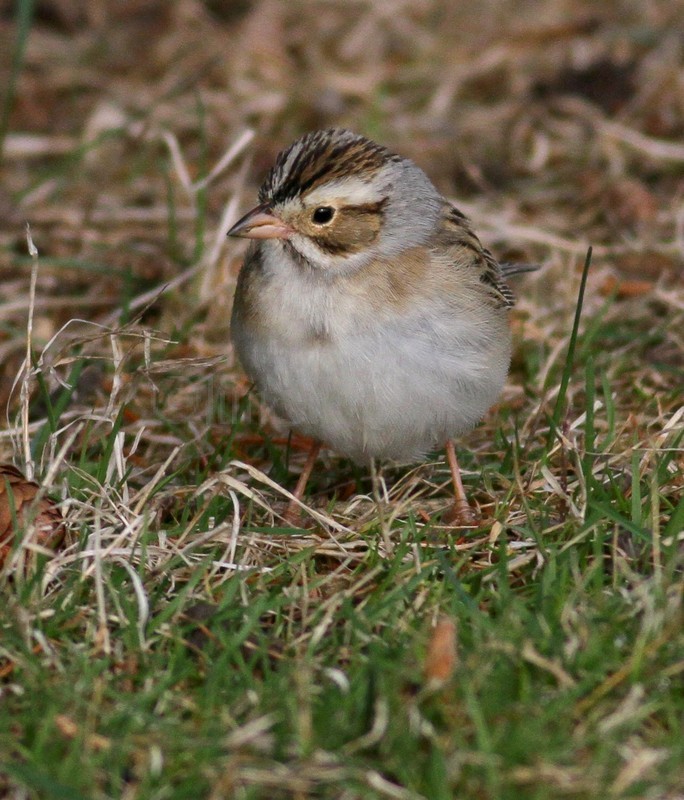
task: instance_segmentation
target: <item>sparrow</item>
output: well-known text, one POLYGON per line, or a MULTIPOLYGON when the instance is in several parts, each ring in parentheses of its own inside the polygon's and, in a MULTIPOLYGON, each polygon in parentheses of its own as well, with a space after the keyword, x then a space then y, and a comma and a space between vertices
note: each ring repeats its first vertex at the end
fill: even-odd
POLYGON ((314 440, 285 518, 293 522, 322 443, 358 463, 369 464, 372 459, 412 462, 423 459, 428 452, 444 446, 453 481, 455 499, 448 520, 467 525, 473 517, 461 479, 453 440, 475 427, 498 397, 507 377, 512 350, 508 313, 515 300, 504 278, 534 266, 499 264, 474 233, 468 218, 439 193, 423 170, 412 161, 359 134, 342 128, 308 132, 280 153, 258 192, 258 204, 234 225, 227 235, 252 239, 238 277, 231 320, 232 339, 240 362, 265 401, 295 429, 314 440))

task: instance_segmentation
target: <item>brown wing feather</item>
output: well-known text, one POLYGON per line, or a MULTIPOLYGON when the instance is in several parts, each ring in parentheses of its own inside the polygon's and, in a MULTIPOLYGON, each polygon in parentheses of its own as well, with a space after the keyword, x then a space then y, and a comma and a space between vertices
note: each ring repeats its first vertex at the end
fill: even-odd
POLYGON ((450 244, 460 245, 472 252, 474 265, 480 270, 479 279, 487 287, 496 306, 504 308, 511 308, 515 302, 515 297, 503 278, 504 272, 502 268, 489 250, 484 247, 472 229, 469 220, 454 206, 450 204, 445 206, 444 223, 444 230, 450 244))

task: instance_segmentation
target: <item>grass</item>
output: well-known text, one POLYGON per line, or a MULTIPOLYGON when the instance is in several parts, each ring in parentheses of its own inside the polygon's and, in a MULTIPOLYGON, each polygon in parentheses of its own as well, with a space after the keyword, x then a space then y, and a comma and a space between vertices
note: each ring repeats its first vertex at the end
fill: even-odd
POLYGON ((592 21, 553 2, 457 13, 454 4, 370 5, 320 4, 314 17, 305 3, 228 6, 148 1, 123 16, 105 6, 88 13, 73 4, 25 4, 0 18, 0 71, 8 87, 0 225, 0 399, 7 423, 0 431, 0 461, 28 464, 64 510, 69 529, 65 546, 51 556, 19 538, 0 573, 0 795, 11 799, 402 798, 681 800, 684 782, 683 471, 681 225, 682 111, 677 92, 680 56, 667 42, 677 16, 668 3, 616 4, 592 21), (223 239, 278 149, 303 129, 336 123, 361 128, 414 157, 469 214, 497 255, 541 262, 543 270, 516 285, 515 353, 510 382, 500 403, 458 450, 467 489, 485 519, 474 532, 439 525, 449 497, 448 471, 440 454, 415 467, 382 467, 379 508, 368 474, 328 452, 312 480, 304 529, 286 527, 279 517, 303 461, 304 443, 259 403, 233 359, 226 323, 241 253, 223 239), (39 253, 34 305, 24 229, 28 218, 39 253), (589 242, 594 247, 591 271, 580 269, 589 242), (611 78, 603 96, 596 76, 611 78))

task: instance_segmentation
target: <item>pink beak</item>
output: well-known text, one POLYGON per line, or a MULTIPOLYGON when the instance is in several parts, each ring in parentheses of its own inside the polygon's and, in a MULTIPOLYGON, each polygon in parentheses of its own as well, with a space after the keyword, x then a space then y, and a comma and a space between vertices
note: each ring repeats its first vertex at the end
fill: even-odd
POLYGON ((288 238, 294 231, 280 219, 271 213, 270 206, 265 203, 257 206, 240 219, 229 231, 227 235, 253 239, 288 238))

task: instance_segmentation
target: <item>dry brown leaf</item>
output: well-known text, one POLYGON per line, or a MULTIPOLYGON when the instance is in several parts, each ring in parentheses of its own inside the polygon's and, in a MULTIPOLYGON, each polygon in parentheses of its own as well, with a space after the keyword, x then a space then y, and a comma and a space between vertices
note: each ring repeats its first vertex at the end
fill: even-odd
POLYGON ((441 684, 447 681, 452 675, 455 669, 457 661, 456 638, 456 626, 454 621, 447 617, 441 617, 438 621, 432 632, 425 661, 425 677, 428 684, 441 684))
POLYGON ((613 276, 608 276, 603 282, 600 288, 601 295, 607 296, 615 293, 616 297, 620 299, 626 299, 638 297, 646 295, 652 292, 654 287, 654 283, 650 281, 637 279, 619 280, 613 276))
POLYGON ((608 190, 606 194, 606 206, 620 224, 626 226, 652 223, 655 219, 659 210, 657 198, 642 182, 632 178, 624 177, 614 183, 608 190))
POLYGON ((36 482, 27 480, 19 470, 10 464, 0 464, 0 567, 11 550, 15 533, 18 525, 20 530, 31 523, 35 526, 34 542, 44 547, 55 548, 61 543, 65 533, 63 518, 54 501, 44 495, 35 502, 40 489, 36 482))
MULTIPOLYGON (((75 739, 79 734, 79 725, 72 719, 64 714, 60 714, 55 717, 55 724, 60 733, 65 737, 69 739, 75 739)), ((91 733, 86 735, 86 744, 94 750, 109 750, 111 746, 111 741, 106 737, 96 733, 91 733)))
POLYGON ((627 274, 635 276, 639 279, 647 279, 658 280, 663 278, 669 281, 678 279, 681 274, 682 265, 681 260, 674 256, 653 251, 622 253, 614 259, 614 267, 622 274, 627 274))

